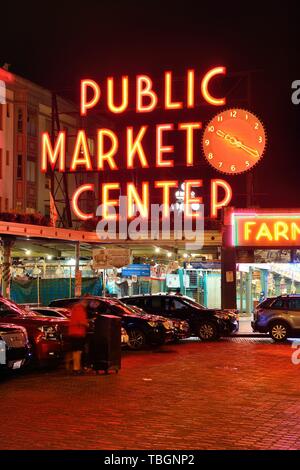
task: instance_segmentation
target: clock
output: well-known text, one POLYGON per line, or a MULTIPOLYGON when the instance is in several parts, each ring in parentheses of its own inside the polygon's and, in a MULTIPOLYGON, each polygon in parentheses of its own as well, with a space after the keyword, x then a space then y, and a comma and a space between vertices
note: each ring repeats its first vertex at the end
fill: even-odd
POLYGON ((204 131, 202 144, 205 156, 210 165, 220 172, 235 175, 250 170, 262 157, 266 144, 266 135, 264 127, 261 121, 252 113, 244 109, 235 108, 237 109, 226 109, 218 114, 209 122, 204 131))

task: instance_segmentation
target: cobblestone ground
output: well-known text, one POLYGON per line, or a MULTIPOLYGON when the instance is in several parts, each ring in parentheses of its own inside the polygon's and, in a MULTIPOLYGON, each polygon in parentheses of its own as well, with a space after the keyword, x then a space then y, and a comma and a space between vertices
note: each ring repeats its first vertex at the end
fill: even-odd
POLYGON ((66 376, 63 370, 40 373, 36 372, 0 381, 0 449, 270 449, 300 449, 300 367, 291 363, 291 343, 276 345, 268 339, 240 338, 223 340, 217 343, 201 343, 197 341, 189 341, 182 344, 166 346, 158 350, 124 354, 121 373, 107 376, 94 376, 74 377, 66 376))

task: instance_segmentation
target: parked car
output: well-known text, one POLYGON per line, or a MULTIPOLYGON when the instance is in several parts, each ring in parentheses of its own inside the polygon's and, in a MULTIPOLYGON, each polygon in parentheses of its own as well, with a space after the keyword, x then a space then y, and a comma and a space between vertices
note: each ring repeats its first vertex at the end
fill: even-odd
POLYGON ((253 331, 264 333, 269 333, 272 339, 277 342, 281 342, 290 337, 300 337, 300 294, 295 294, 291 295, 282 295, 275 297, 269 297, 259 304, 255 309, 252 324, 253 331))
POLYGON ((30 357, 30 348, 27 333, 25 328, 12 324, 4 324, 0 323, 0 370, 7 369, 20 369, 30 357))
POLYGON ((70 310, 71 309, 61 308, 41 307, 33 307, 29 310, 46 317, 55 318, 60 318, 65 319, 69 318, 71 313, 70 310))
POLYGON ((32 350, 32 358, 41 366, 47 365, 58 359, 62 356, 62 343, 61 336, 62 332, 66 326, 67 321, 59 318, 48 318, 38 315, 31 311, 27 311, 19 306, 15 303, 0 296, 0 321, 2 324, 13 323, 26 329, 32 350))
POLYGON ((152 294, 136 295, 119 299, 128 305, 134 305, 139 307, 148 313, 162 315, 171 319, 176 318, 184 320, 189 324, 191 335, 197 336, 204 341, 210 341, 218 339, 221 336, 226 336, 238 331, 239 325, 238 317, 234 312, 228 311, 224 311, 217 309, 209 309, 196 302, 192 299, 186 296, 171 294, 152 294))
POLYGON ((162 318, 156 315, 150 315, 143 312, 137 312, 115 298, 109 298, 93 296, 80 297, 56 300, 52 301, 49 305, 51 307, 69 307, 82 299, 89 300, 88 309, 88 316, 91 320, 100 314, 110 314, 122 317, 121 323, 128 335, 129 339, 127 344, 130 349, 137 350, 144 348, 147 345, 158 345, 168 341, 172 341, 174 337, 171 324, 166 318, 162 318))
MULTIPOLYGON (((169 323, 169 325, 173 332, 173 341, 176 342, 182 339, 186 339, 186 338, 190 337, 190 331, 189 324, 185 320, 173 319, 167 319, 169 323)), ((145 315, 145 310, 144 312, 141 308, 134 305, 130 305, 130 308, 134 310, 137 314, 140 314, 145 315)), ((165 321, 164 317, 159 317, 164 321, 165 321)))

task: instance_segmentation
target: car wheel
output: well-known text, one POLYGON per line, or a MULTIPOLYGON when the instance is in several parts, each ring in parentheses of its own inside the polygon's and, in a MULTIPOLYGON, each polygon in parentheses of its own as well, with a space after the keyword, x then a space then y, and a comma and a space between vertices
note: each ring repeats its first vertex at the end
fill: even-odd
POLYGON ((146 340, 145 335, 141 330, 137 329, 133 329, 129 331, 128 330, 128 335, 129 339, 127 344, 130 349, 135 350, 140 350, 144 348, 146 344, 146 340))
POLYGON ((272 339, 276 342, 281 342, 286 341, 289 335, 289 329, 288 325, 284 322, 279 321, 272 323, 272 324, 269 329, 269 333, 272 339))
POLYGON ((212 322, 207 321, 202 323, 201 323, 198 330, 198 334, 199 338, 203 341, 213 341, 219 338, 218 329, 217 325, 216 324, 212 322))

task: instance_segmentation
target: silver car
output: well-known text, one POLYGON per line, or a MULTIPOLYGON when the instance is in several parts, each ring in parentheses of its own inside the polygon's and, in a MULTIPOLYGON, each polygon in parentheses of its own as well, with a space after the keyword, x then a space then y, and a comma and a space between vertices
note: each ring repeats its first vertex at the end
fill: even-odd
POLYGON ((254 313, 254 318, 252 322, 252 328, 254 332, 269 333, 273 340, 280 343, 290 337, 300 337, 300 294, 294 294, 292 295, 281 295, 277 297, 272 297, 268 298, 258 305, 254 313))

